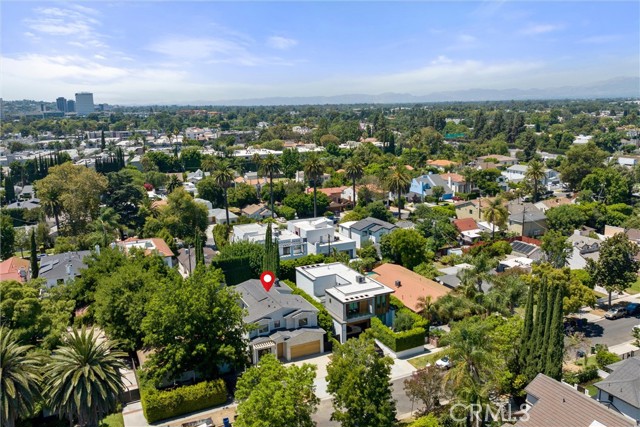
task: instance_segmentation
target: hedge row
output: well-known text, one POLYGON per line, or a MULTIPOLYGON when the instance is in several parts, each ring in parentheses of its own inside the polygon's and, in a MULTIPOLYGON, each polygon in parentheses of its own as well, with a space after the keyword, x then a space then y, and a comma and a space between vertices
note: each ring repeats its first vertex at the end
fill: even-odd
POLYGON ((218 379, 219 380, 207 381, 188 386, 184 386, 171 390, 158 390, 149 385, 144 385, 140 388, 141 400, 145 417, 149 423, 220 405, 227 401, 227 392, 224 380, 218 379))
POLYGON ((229 258, 221 260, 217 258, 214 258, 211 263, 214 268, 220 268, 223 272, 227 286, 233 286, 255 277, 250 264, 250 256, 240 256, 238 257, 229 258))
POLYGON ((318 324, 321 328, 325 330, 327 334, 327 341, 330 341, 333 337, 333 321, 331 316, 326 309, 322 304, 315 300, 309 295, 305 292, 299 288, 290 280, 283 280, 284 283, 291 287, 293 295, 299 295, 313 305, 317 309, 319 310, 318 315, 318 324))
POLYGON ((425 327, 417 326, 410 330, 401 332, 395 332, 383 324, 379 319, 375 317, 371 319, 371 327, 370 329, 374 337, 395 352, 399 352, 424 345, 426 333, 425 327))

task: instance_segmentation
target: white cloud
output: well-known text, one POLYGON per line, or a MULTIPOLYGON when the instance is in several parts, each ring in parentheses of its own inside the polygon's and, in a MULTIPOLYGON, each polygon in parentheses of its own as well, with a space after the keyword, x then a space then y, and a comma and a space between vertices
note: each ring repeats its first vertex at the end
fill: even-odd
POLYGON ((272 48, 280 50, 287 50, 297 45, 298 41, 293 39, 279 36, 272 36, 267 39, 267 45, 272 48))
POLYGON ((550 24, 532 24, 520 31, 520 34, 525 35, 536 35, 548 33, 560 30, 564 28, 562 25, 550 24))
POLYGON ((29 34, 33 36, 54 37, 62 37, 70 39, 69 44, 77 47, 94 49, 99 48, 107 48, 106 44, 102 40, 104 37, 98 32, 101 22, 97 18, 98 12, 94 9, 79 5, 68 5, 68 8, 56 7, 38 7, 33 10, 35 17, 23 19, 23 22, 29 30, 29 34))

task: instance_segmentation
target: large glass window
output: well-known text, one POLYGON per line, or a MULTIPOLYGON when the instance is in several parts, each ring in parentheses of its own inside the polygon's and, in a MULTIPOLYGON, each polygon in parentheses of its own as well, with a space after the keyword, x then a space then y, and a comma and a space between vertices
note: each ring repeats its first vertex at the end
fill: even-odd
POLYGON ((299 327, 303 327, 308 325, 308 319, 306 318, 302 318, 298 320, 298 325, 299 327))

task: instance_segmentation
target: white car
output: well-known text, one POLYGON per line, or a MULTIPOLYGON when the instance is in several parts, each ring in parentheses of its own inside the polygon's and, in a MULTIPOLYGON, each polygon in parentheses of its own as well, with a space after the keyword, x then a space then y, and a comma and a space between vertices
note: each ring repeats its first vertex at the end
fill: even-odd
POLYGON ((435 363, 436 367, 443 369, 448 369, 452 367, 452 364, 449 358, 445 356, 445 357, 442 358, 437 360, 435 363))

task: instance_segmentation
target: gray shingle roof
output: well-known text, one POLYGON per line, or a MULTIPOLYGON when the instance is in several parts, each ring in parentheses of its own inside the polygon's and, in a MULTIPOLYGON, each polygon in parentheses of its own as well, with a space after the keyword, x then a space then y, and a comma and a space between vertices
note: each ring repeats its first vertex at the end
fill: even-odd
POLYGON ((594 386, 627 403, 636 408, 640 408, 640 358, 634 357, 617 363, 612 373, 604 380, 594 384, 594 386))
POLYGON ((357 222, 351 225, 351 229, 361 231, 366 231, 375 232, 381 229, 393 230, 398 227, 390 223, 372 217, 368 217, 357 222))
POLYGON ((527 393, 538 399, 528 412, 529 418, 525 421, 524 419, 516 423, 514 427, 590 427, 596 425, 600 425, 608 427, 635 427, 636 423, 632 420, 610 409, 567 385, 561 383, 543 374, 538 374, 535 378, 525 389, 527 393), (594 424, 596 420, 599 424, 594 424))
POLYGON ((291 288, 281 282, 273 286, 269 292, 266 291, 258 279, 251 279, 234 286, 235 290, 240 294, 248 313, 243 320, 247 323, 253 323, 263 318, 268 318, 274 313, 285 308, 284 318, 301 311, 313 312, 317 313, 318 311, 313 305, 300 296, 291 294, 291 288))
POLYGON ((75 277, 79 275, 79 270, 87 267, 83 260, 85 256, 89 256, 91 252, 87 250, 84 251, 70 252, 42 257, 40 263, 39 276, 47 279, 48 280, 59 280, 71 277, 75 277))

